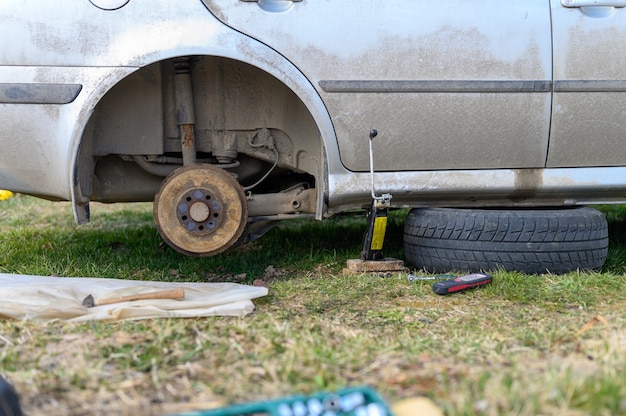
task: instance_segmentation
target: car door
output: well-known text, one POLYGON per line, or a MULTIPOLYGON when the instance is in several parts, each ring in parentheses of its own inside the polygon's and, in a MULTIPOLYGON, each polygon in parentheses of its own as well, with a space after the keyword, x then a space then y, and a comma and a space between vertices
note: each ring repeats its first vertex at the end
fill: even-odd
POLYGON ((546 159, 551 105, 551 43, 549 2, 545 0, 506 1, 498 0, 383 0, 203 0, 211 12, 228 25, 265 43, 285 56, 307 76, 324 101, 334 124, 343 166, 354 171, 368 170, 368 133, 373 127, 380 132, 375 142, 376 170, 404 170, 463 169, 544 167, 546 159))
POLYGON ((548 167, 609 166, 626 165, 626 49, 626 0, 551 0, 554 37, 554 102, 552 127, 548 159, 548 167))

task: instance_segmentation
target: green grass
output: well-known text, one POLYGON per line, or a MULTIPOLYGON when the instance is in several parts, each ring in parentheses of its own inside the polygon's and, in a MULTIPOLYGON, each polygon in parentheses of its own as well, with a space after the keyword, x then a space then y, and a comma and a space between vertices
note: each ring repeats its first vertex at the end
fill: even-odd
MULTIPOLYGON (((69 203, 52 203, 20 196, 0 202, 0 272, 68 276, 85 276, 168 281, 235 281, 248 284, 259 278, 270 284, 270 295, 255 300, 256 311, 249 316, 175 320, 160 319, 135 322, 70 324, 0 321, 0 373, 17 387, 27 414, 166 414, 230 403, 260 400, 366 384, 374 387, 390 404, 408 397, 427 396, 449 415, 608 415, 626 413, 626 279, 626 208, 622 205, 601 207, 609 219, 611 248, 603 271, 536 276, 495 271, 493 285, 451 296, 435 296, 430 282, 410 282, 402 275, 386 278, 342 274, 346 259, 358 257, 365 221, 360 217, 341 217, 323 222, 299 221, 278 226, 259 240, 212 258, 188 258, 175 252, 161 242, 152 221, 150 204, 94 205, 90 225, 74 226, 69 203)), ((402 259, 402 228, 403 210, 392 214, 384 254, 402 259)))

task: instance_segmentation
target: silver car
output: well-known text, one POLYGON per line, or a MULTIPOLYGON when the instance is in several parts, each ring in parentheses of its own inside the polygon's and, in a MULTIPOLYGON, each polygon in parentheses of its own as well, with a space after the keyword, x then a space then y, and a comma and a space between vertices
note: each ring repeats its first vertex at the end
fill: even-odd
POLYGON ((600 268, 608 251, 607 227, 603 215, 585 205, 626 202, 626 41, 626 0, 435 0, 81 0, 20 2, 4 0, 0 12, 0 188, 54 200, 71 200, 78 224, 89 221, 89 202, 154 201, 154 222, 165 241, 182 254, 210 256, 261 235, 279 220, 304 217, 322 219, 347 210, 371 206, 372 194, 390 194, 389 208, 412 208, 405 225, 405 256, 414 266, 431 270, 506 268, 534 273, 600 268), (371 176, 369 144, 373 147, 374 182, 371 176))

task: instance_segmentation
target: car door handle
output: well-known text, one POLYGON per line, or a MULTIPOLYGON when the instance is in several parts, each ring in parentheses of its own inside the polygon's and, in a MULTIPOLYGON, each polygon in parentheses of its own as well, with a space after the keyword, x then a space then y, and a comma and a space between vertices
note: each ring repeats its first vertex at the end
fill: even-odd
POLYGON ((257 3, 259 7, 263 10, 267 12, 283 12, 288 10, 292 7, 294 3, 300 2, 303 0, 239 0, 242 2, 251 2, 257 3))
POLYGON ((610 7, 621 8, 626 7, 626 0, 561 0, 562 6, 570 8, 596 7, 610 7))

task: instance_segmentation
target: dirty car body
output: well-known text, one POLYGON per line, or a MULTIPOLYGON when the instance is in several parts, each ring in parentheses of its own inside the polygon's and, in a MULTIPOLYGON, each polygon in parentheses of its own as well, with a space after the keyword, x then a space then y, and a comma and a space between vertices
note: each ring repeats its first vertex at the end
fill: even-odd
POLYGON ((319 219, 367 205, 371 198, 368 145, 370 129, 380 132, 373 144, 376 189, 393 195, 392 207, 553 207, 626 202, 626 43, 617 41, 626 35, 626 12, 622 1, 550 0, 503 1, 327 0, 76 0, 60 2, 4 2, 0 16, 0 188, 57 200, 72 200, 78 223, 89 221, 89 202, 155 201, 155 220, 162 235, 174 248, 188 255, 211 255, 261 234, 278 220, 310 216, 319 219))

